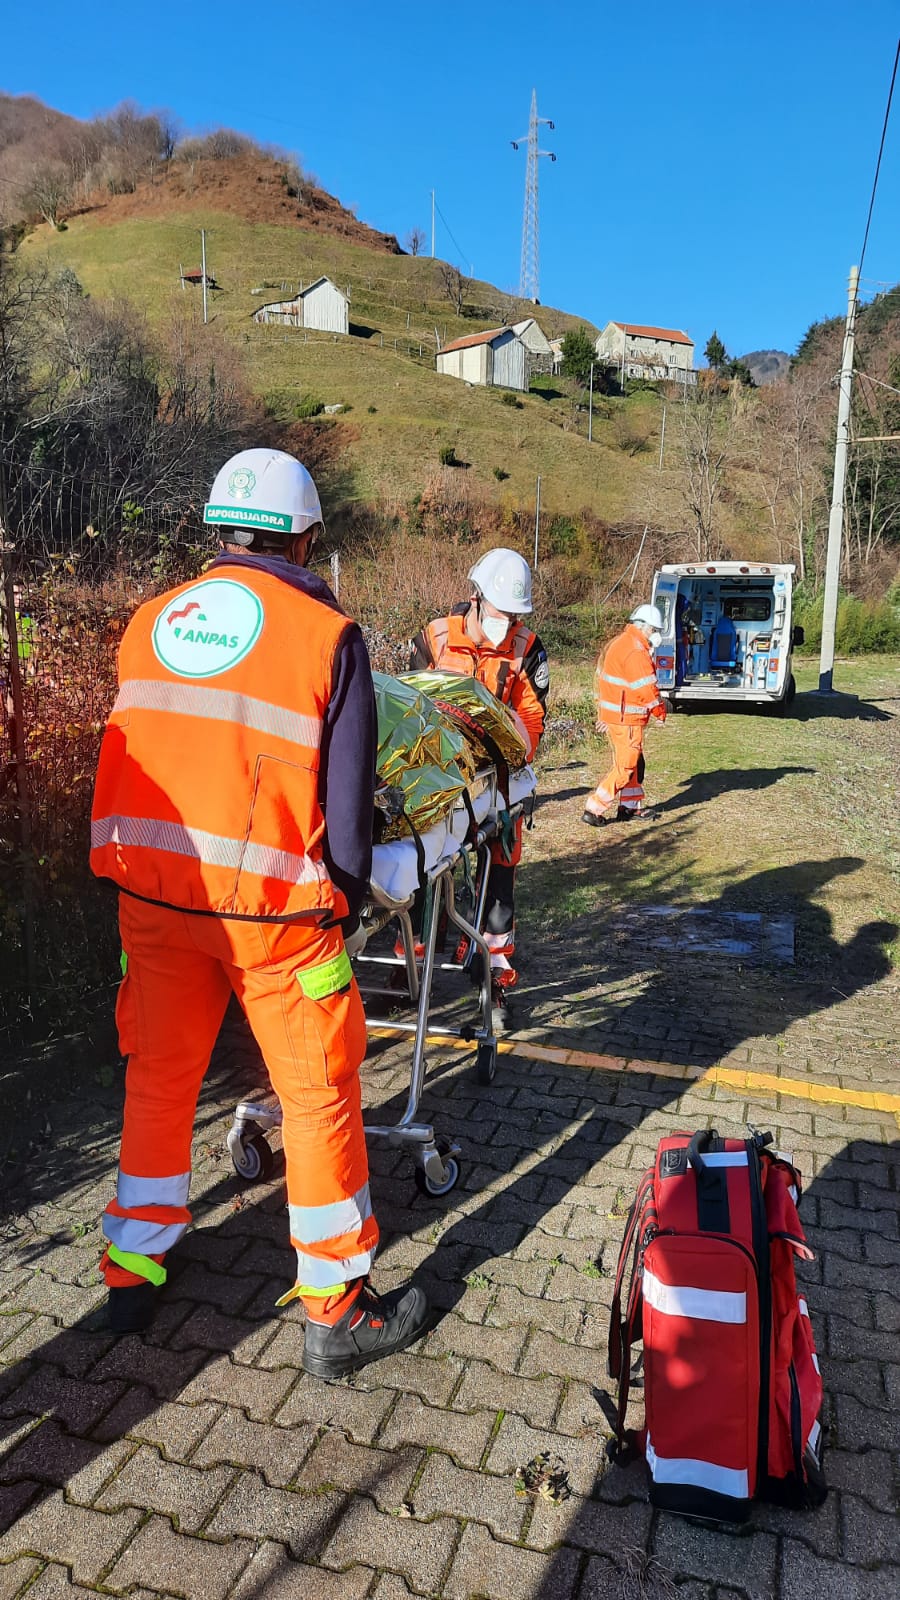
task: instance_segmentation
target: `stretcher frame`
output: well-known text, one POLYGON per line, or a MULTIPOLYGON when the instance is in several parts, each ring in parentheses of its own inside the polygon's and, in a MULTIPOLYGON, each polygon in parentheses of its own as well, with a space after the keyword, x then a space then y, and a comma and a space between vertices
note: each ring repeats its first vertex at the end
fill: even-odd
MULTIPOLYGON (((356 967, 380 965, 404 970, 410 1002, 416 1007, 415 1021, 398 1020, 395 1016, 365 1015, 368 1032, 384 1029, 413 1035, 409 1094, 403 1114, 395 1125, 364 1124, 366 1140, 411 1153, 417 1186, 432 1197, 447 1194, 459 1181, 461 1146, 436 1133, 433 1125, 419 1120, 419 1108, 426 1077, 426 1048, 429 1039, 454 1038, 473 1042, 476 1054, 476 1077, 481 1084, 490 1084, 496 1072, 498 1042, 494 1031, 491 986, 491 953, 482 930, 487 899, 492 844, 506 824, 532 814, 534 794, 497 813, 497 775, 491 772, 492 802, 489 815, 426 872, 421 886, 430 889, 430 904, 423 929, 424 954, 420 973, 411 915, 416 895, 397 900, 372 883, 361 916, 368 940, 394 922, 399 927, 403 956, 359 954, 355 959, 356 967), (481 966, 476 1024, 462 1027, 431 1027, 432 991, 437 971, 468 973, 478 959, 481 966), (468 921, 457 907, 454 871, 466 855, 474 888, 473 921, 468 921), (463 962, 440 960, 438 948, 442 927, 452 927, 468 941, 463 962)), ((248 1182, 271 1177, 275 1159, 265 1134, 282 1123, 282 1110, 274 1094, 271 1102, 246 1101, 238 1103, 226 1143, 237 1174, 248 1182)))

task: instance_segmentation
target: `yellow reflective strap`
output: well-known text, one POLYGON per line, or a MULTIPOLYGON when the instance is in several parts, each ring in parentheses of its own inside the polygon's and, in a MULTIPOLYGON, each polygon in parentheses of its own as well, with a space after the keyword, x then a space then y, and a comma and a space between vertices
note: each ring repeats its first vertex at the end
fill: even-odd
POLYGON ((159 1287, 165 1283, 167 1278, 166 1269, 150 1257, 142 1254, 122 1250, 111 1242, 107 1248, 108 1258, 117 1265, 150 1282, 159 1287))
POLYGON ((315 967, 298 970, 296 974, 297 980, 305 996, 314 1000, 322 1000, 347 987, 352 982, 352 969, 350 959, 344 948, 339 955, 315 967))
POLYGON ((301 1297, 320 1299, 325 1300, 344 1294, 347 1288, 346 1283, 341 1283, 324 1288, 305 1285, 295 1283, 288 1291, 275 1302, 276 1307, 282 1307, 301 1297))

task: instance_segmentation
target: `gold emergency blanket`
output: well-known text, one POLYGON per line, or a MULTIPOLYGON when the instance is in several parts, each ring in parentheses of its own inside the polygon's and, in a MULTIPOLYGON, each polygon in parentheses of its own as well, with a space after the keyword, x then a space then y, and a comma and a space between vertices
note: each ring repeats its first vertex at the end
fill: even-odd
POLYGON ((414 685, 377 671, 374 675, 378 725, 376 820, 379 841, 388 842, 409 835, 408 817, 418 832, 424 832, 448 814, 475 774, 475 761, 465 738, 414 685))
POLYGON ((508 711, 480 681, 468 675, 442 671, 423 671, 404 675, 402 681, 420 691, 444 708, 473 748, 479 766, 495 761, 494 751, 478 734, 482 730, 508 767, 515 771, 525 765, 527 758, 526 746, 508 711))

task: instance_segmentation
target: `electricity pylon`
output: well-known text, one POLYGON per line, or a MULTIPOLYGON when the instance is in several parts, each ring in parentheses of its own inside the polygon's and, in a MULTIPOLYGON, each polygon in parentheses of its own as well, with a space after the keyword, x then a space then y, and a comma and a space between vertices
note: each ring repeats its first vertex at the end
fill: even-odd
POLYGON ((555 153, 539 149, 539 126, 545 125, 554 130, 554 124, 550 119, 538 117, 536 91, 532 91, 529 132, 522 138, 510 142, 517 151, 521 144, 527 144, 527 159, 520 273, 520 296, 537 303, 539 298, 539 218, 538 195, 538 162, 541 157, 556 162, 555 153))

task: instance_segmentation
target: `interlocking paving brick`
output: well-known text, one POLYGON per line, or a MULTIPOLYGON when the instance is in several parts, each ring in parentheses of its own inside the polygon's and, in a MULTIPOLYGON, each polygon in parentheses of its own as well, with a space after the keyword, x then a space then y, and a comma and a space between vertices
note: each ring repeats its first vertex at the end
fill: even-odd
POLYGON ((13 1417, 25 1414, 40 1415, 48 1412, 73 1433, 89 1432, 122 1394, 124 1384, 114 1381, 99 1383, 67 1378, 50 1366, 37 1369, 7 1396, 0 1410, 3 1415, 13 1417))
MULTIPOLYGON (((255 1358, 255 1363, 258 1367, 271 1370, 281 1367, 300 1369, 304 1344, 304 1326, 300 1321, 292 1319, 279 1320, 273 1335, 271 1326, 262 1325, 269 1336, 268 1341, 255 1358)), ((245 1356, 241 1354, 239 1359, 244 1360, 245 1356)))
POLYGON ((27 1580, 31 1578, 39 1571, 40 1563, 32 1558, 19 1558, 4 1565, 0 1565, 0 1600, 13 1600, 23 1588, 27 1580))
POLYGON ((840 1562, 827 1561, 815 1555, 802 1542, 786 1539, 782 1543, 780 1600, 808 1600, 812 1594, 819 1600, 887 1600, 900 1589, 900 1567, 885 1568, 869 1571, 840 1562))
POLYGON ((234 1477, 229 1468, 198 1468, 168 1461, 152 1448, 142 1445, 97 1497, 95 1504, 99 1509, 116 1510, 127 1506, 148 1507, 177 1519, 182 1532, 197 1532, 234 1477))
POLYGON ((530 1340, 520 1365, 524 1375, 535 1376, 547 1374, 580 1379, 588 1384, 597 1382, 602 1370, 601 1358, 596 1348, 578 1347, 554 1338, 542 1332, 536 1332, 530 1340))
POLYGON ((129 1380, 139 1373, 141 1383, 162 1399, 168 1399, 182 1390, 204 1362, 204 1354, 200 1349, 182 1350, 171 1350, 145 1343, 139 1335, 131 1335, 116 1341, 91 1374, 93 1382, 119 1378, 129 1380))
POLYGON ((188 1459, 199 1441, 208 1430, 216 1417, 220 1414, 221 1408, 213 1402, 200 1402, 193 1404, 170 1402, 149 1409, 126 1427, 130 1436, 157 1447, 169 1459, 182 1461, 188 1459))
POLYGON ((838 1395, 836 1399, 837 1429, 837 1443, 841 1448, 849 1450, 870 1447, 891 1451, 900 1450, 900 1414, 896 1411, 876 1410, 844 1395, 838 1395))
POLYGON ((463 1363, 455 1357, 447 1356, 429 1358, 406 1351, 378 1362, 376 1370, 379 1384, 406 1393, 415 1393, 430 1404, 439 1405, 447 1403, 463 1368, 463 1363))
POLYGON ((753 1600, 771 1600, 775 1593, 777 1542, 774 1536, 744 1528, 737 1532, 705 1528, 663 1512, 656 1526, 653 1539, 653 1553, 663 1564, 679 1574, 740 1588, 753 1600))
POLYGON ((89 1504, 107 1477, 116 1471, 131 1448, 128 1444, 118 1443, 107 1446, 68 1434, 53 1420, 47 1420, 31 1430, 21 1444, 5 1457, 0 1468, 0 1476, 5 1480, 32 1478, 63 1488, 68 1486, 70 1498, 89 1504))
POLYGON ((579 1552, 565 1548, 547 1556, 494 1540, 487 1529, 476 1523, 470 1523, 464 1530, 443 1594, 450 1600, 465 1600, 484 1594, 486 1577, 490 1574, 490 1600, 523 1600, 524 1596, 540 1596, 540 1600, 570 1600, 575 1591, 575 1581, 581 1559, 579 1552))
MULTIPOLYGON (((339 1493, 298 1493, 270 1487, 254 1472, 244 1471, 225 1497, 205 1531, 210 1538, 230 1538, 237 1534, 256 1539, 268 1538, 285 1543, 297 1558, 309 1561, 316 1559, 343 1517, 348 1497, 339 1493)), ((348 1557, 347 1565, 358 1556, 358 1551, 348 1557)))
MULTIPOLYGON (((318 1424, 342 1430, 354 1441, 365 1444, 372 1442, 383 1420, 396 1398, 395 1390, 354 1383, 326 1383, 305 1374, 277 1413, 275 1420, 278 1426, 290 1427, 300 1423, 318 1424)), ((383 1363, 379 1363, 372 1371, 375 1386, 383 1363)))
POLYGON ((296 1377, 290 1370, 267 1371, 232 1362, 226 1355, 210 1361, 185 1388, 180 1397, 183 1402, 190 1403, 200 1400, 219 1401, 245 1410, 252 1420, 267 1421, 283 1402, 296 1377))
POLYGON ((446 1455, 434 1453, 429 1456, 421 1479, 413 1495, 416 1516, 425 1517, 441 1512, 485 1523, 498 1538, 513 1540, 519 1539, 528 1507, 527 1497, 518 1494, 513 1479, 459 1468, 446 1455))
POLYGON ((530 1379, 519 1377, 500 1371, 482 1361, 470 1361, 466 1367, 462 1383, 453 1401, 454 1410, 470 1411, 482 1409, 503 1410, 521 1415, 534 1427, 548 1427, 553 1417, 562 1393, 563 1385, 561 1380, 553 1378, 530 1379))
POLYGON ((363 1600, 368 1595, 374 1574, 371 1568, 357 1565, 339 1573, 326 1571, 317 1565, 307 1565, 294 1560, 280 1544, 266 1543, 254 1556, 229 1600, 363 1600))
POLYGON ((317 1428, 309 1423, 286 1427, 252 1422, 236 1410, 228 1408, 220 1416, 198 1447, 192 1459, 195 1465, 204 1466, 224 1464, 253 1468, 262 1473, 268 1483, 275 1487, 284 1487, 294 1478, 317 1436, 317 1428))
MULTIPOLYGON (((799 1513, 796 1509, 759 1502, 753 1507, 753 1526, 761 1531, 793 1537, 800 1536, 817 1554, 826 1558, 839 1559, 842 1553, 840 1523, 840 1496, 830 1492, 822 1506, 799 1513)), ((830 1470, 831 1452, 826 1450, 826 1475, 832 1488, 830 1470)))
POLYGON ((489 1326, 515 1328, 519 1327, 540 1329, 574 1344, 580 1326, 582 1309, 578 1304, 551 1300, 525 1295, 517 1288, 502 1285, 497 1291, 487 1313, 486 1322, 489 1326))
POLYGON ((492 1473, 514 1475, 519 1468, 544 1451, 555 1457, 559 1456, 568 1473, 570 1486, 573 1492, 587 1496, 591 1494, 597 1478, 603 1469, 601 1456, 595 1441, 558 1437, 554 1431, 532 1429, 518 1416, 506 1415, 502 1420, 486 1464, 487 1470, 492 1473))
MULTIPOLYGON (((60 1329, 51 1317, 25 1315, 22 1320, 26 1325, 3 1347, 2 1360, 4 1364, 23 1360, 33 1355, 63 1370, 71 1377, 83 1377, 96 1366, 112 1342, 110 1336, 73 1329, 60 1329)), ((4 1318, 0 1336, 8 1319, 4 1318)))
POLYGON ((523 1326, 488 1327, 463 1320, 454 1314, 443 1317, 426 1341, 425 1350, 430 1357, 452 1354, 465 1358, 473 1358, 491 1362, 494 1367, 509 1372, 513 1371, 524 1347, 527 1329, 523 1326))
MULTIPOLYGON (((239 1315, 261 1289, 266 1280, 260 1275, 251 1276, 213 1272, 200 1265, 191 1262, 186 1264, 184 1269, 173 1283, 172 1289, 173 1297, 194 1301, 202 1305, 210 1305, 229 1315, 239 1315)), ((285 1258, 285 1276, 289 1276, 289 1258, 285 1258)))
POLYGON ((402 1448, 391 1450, 370 1448, 349 1443, 342 1435, 333 1432, 325 1435, 305 1464, 297 1479, 297 1488, 317 1491, 324 1486, 369 1495, 382 1510, 395 1510, 406 1498, 409 1487, 422 1458, 421 1450, 402 1448))
POLYGON ((893 1512, 898 1509, 897 1496, 894 1489, 891 1459, 885 1452, 876 1450, 856 1451, 830 1448, 827 1453, 826 1474, 830 1487, 837 1490, 845 1489, 863 1498, 882 1511, 893 1512))
POLYGON ((885 1515, 854 1495, 845 1493, 841 1496, 841 1522, 843 1538, 843 1553, 849 1560, 868 1567, 876 1562, 890 1562, 900 1565, 900 1521, 895 1512, 885 1515))
POLYGON ((46 1273, 39 1272, 32 1275, 27 1282, 17 1289, 15 1297, 17 1308, 47 1315, 58 1319, 67 1326, 79 1322, 105 1302, 106 1290, 102 1283, 89 1287, 58 1283, 46 1273))
POLYGON ((249 1364, 257 1357, 272 1336, 273 1328, 254 1322, 229 1316, 210 1306, 196 1306, 188 1314, 170 1340, 173 1349, 195 1349, 205 1352, 216 1350, 231 1354, 236 1361, 249 1364))
POLYGON ((153 1589, 185 1596, 187 1600, 224 1600, 253 1553, 253 1543, 232 1538, 228 1543, 216 1543, 209 1539, 198 1539, 174 1531, 167 1519, 154 1516, 140 1531, 109 1573, 106 1582, 109 1588, 122 1589, 141 1583, 153 1589))
POLYGON ((365 1552, 367 1562, 377 1568, 389 1568, 402 1574, 419 1593, 437 1591, 455 1545, 459 1523, 443 1516, 426 1523, 382 1514, 368 1499, 353 1499, 347 1506, 321 1559, 324 1566, 342 1568, 356 1560, 361 1552, 365 1552))
MULTIPOLYGON (((0 1540, 0 1561, 21 1554, 38 1553, 51 1560, 70 1565, 76 1581, 89 1584, 98 1580, 100 1575, 133 1533, 140 1522, 140 1512, 131 1510, 115 1514, 107 1514, 67 1504, 61 1491, 56 1491, 42 1498, 19 1518, 0 1540)), ((135 1573, 135 1581, 146 1578, 146 1573, 135 1573)))
POLYGON ((492 1410, 466 1415, 427 1405, 416 1397, 401 1395, 378 1440, 383 1449, 392 1449, 400 1445, 419 1445, 449 1453, 463 1466, 477 1467, 480 1463, 497 1418, 492 1410))
MULTIPOLYGON (((0 1533, 5 1533, 22 1513, 28 1504, 43 1494, 43 1486, 32 1480, 23 1480, 8 1486, 0 1487, 0 1533)), ((1 1540, 0 1543, 0 1561, 6 1559, 1 1540)))
POLYGON ((615 1554, 622 1546, 645 1549, 653 1516, 649 1504, 636 1502, 625 1505, 616 1505, 576 1496, 558 1504, 536 1495, 534 1502, 534 1513, 525 1543, 540 1549, 549 1548, 560 1542, 594 1552, 615 1554))
POLYGON ((407 1585, 404 1579, 393 1573, 383 1573, 380 1577, 371 1596, 371 1600, 407 1600, 415 1593, 407 1585))

